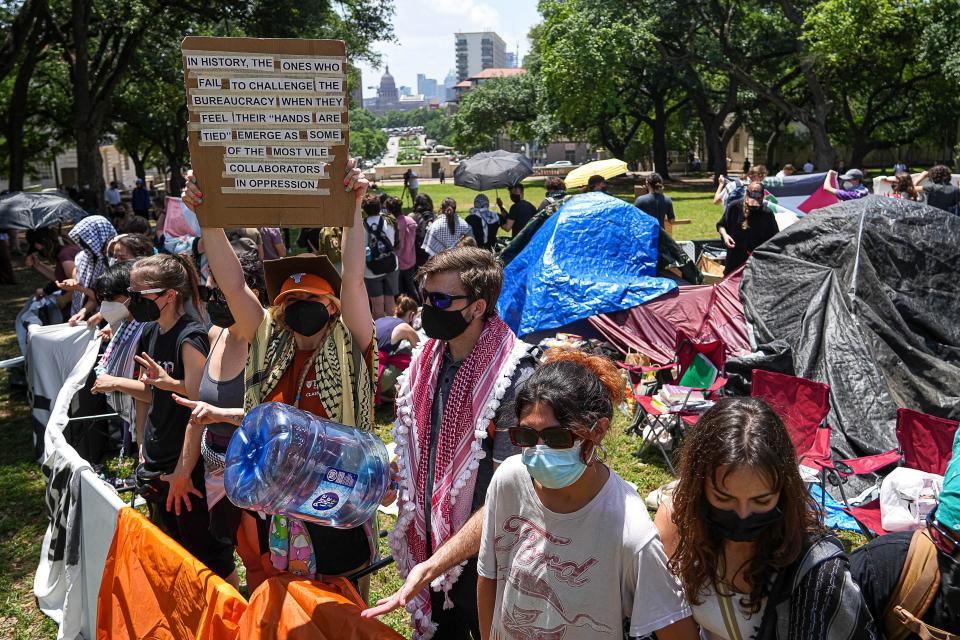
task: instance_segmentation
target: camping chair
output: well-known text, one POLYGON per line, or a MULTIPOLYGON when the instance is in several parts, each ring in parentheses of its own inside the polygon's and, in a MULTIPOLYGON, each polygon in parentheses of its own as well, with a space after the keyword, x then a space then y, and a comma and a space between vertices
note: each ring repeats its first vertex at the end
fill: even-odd
POLYGON ((658 383, 651 392, 655 394, 664 383, 675 381, 668 373, 675 368, 677 369, 676 382, 681 381, 699 353, 717 368, 718 376, 710 386, 702 389, 708 397, 717 394, 727 381, 724 374, 726 346, 721 340, 698 343, 689 338, 683 332, 678 332, 674 361, 665 365, 653 366, 638 366, 620 365, 631 373, 631 391, 637 404, 637 409, 627 432, 643 437, 644 424, 648 424, 650 428, 648 435, 642 439, 636 455, 640 455, 651 441, 655 442, 662 454, 671 472, 677 474, 669 454, 661 442, 661 436, 666 433, 670 433, 678 440, 682 435, 683 425, 693 426, 696 422, 700 414, 686 410, 686 399, 680 409, 670 413, 660 410, 653 402, 653 395, 638 394, 634 392, 633 375, 656 372, 658 376, 658 383), (672 416, 678 417, 678 428, 671 430, 672 416))
MULTIPOLYGON (((952 455, 952 447, 960 422, 941 418, 906 408, 899 408, 897 412, 896 435, 899 446, 898 454, 902 456, 902 464, 908 468, 943 475, 952 455)), ((885 535, 882 523, 879 498, 866 504, 846 509, 859 523, 878 535, 885 535)))
POLYGON ((873 473, 900 460, 896 450, 877 455, 834 461, 830 447, 831 429, 826 419, 830 409, 829 400, 829 385, 790 375, 756 369, 752 373, 751 396, 763 399, 781 418, 795 447, 799 463, 818 471, 824 491, 822 495, 821 506, 825 506, 826 493, 825 488, 828 481, 839 489, 844 504, 849 508, 849 503, 843 487, 844 478, 853 475, 864 475, 873 473))

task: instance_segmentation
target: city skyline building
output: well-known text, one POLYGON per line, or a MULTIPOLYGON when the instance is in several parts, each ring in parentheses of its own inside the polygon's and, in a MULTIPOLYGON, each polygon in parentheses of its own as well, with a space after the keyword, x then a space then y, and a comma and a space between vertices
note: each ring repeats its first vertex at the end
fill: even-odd
POLYGON ((429 78, 427 78, 425 74, 419 73, 417 75, 417 93, 422 95, 427 99, 431 99, 439 97, 439 84, 437 80, 429 78))
POLYGON ((484 31, 480 32, 455 32, 455 60, 457 81, 461 82, 489 68, 506 68, 506 43, 498 34, 492 31, 484 31))

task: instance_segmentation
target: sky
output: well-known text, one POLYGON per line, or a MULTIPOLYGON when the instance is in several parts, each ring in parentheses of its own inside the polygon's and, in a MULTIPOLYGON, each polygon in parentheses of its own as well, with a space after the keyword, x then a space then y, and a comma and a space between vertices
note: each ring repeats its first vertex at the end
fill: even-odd
POLYGON ((521 57, 530 49, 527 37, 528 30, 540 21, 536 0, 395 0, 395 13, 393 19, 395 42, 377 44, 375 48, 383 57, 383 63, 377 70, 366 63, 359 64, 363 75, 364 97, 375 97, 377 87, 384 70, 382 65, 388 65, 398 87, 407 85, 416 93, 416 76, 421 73, 442 83, 448 72, 455 68, 454 33, 458 31, 480 31, 491 30, 499 34, 506 42, 508 51, 516 51, 518 43, 521 57))

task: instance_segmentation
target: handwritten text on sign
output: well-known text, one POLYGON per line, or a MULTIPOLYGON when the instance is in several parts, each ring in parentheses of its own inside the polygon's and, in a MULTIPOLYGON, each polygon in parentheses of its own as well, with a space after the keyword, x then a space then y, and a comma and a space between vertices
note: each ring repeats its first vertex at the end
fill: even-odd
POLYGON ((329 166, 345 142, 345 113, 347 108, 345 59, 338 57, 263 55, 222 52, 184 51, 185 71, 196 80, 195 85, 188 82, 188 108, 196 115, 188 126, 199 138, 200 146, 223 146, 223 175, 227 184, 221 188, 223 193, 261 193, 303 195, 325 195, 330 193, 331 181, 329 166))

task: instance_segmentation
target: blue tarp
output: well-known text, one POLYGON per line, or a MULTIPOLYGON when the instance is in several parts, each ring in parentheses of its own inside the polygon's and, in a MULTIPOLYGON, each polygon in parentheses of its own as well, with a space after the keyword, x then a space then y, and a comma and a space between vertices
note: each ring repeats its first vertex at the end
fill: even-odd
POLYGON ((503 290, 499 299, 498 310, 505 322, 520 336, 538 331, 555 328, 602 313, 628 309, 646 302, 676 288, 676 283, 669 279, 655 277, 659 230, 657 220, 620 199, 598 192, 574 196, 546 221, 529 243, 505 269, 503 290))
MULTIPOLYGON (((824 509, 824 526, 830 529, 850 531, 860 533, 863 532, 854 518, 843 510, 843 505, 834 499, 828 492, 826 495, 824 509)), ((824 500, 820 484, 811 484, 809 490, 816 502, 818 507, 822 505, 824 500)))

